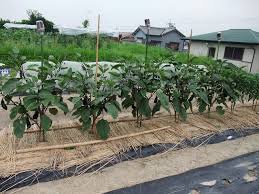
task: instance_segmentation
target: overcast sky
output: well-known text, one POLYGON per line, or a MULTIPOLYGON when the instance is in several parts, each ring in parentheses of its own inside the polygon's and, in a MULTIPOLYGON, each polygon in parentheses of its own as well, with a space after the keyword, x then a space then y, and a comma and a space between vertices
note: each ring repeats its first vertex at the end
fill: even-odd
POLYGON ((247 28, 259 31, 259 0, 126 0, 41 0, 0 0, 0 18, 15 20, 20 20, 27 17, 26 10, 31 9, 35 9, 42 13, 47 19, 51 20, 56 24, 64 26, 75 27, 79 27, 84 19, 89 19, 91 29, 96 29, 96 22, 98 13, 101 13, 101 27, 102 31, 134 31, 138 25, 143 25, 145 18, 150 18, 152 26, 162 27, 167 26, 169 22, 175 23, 176 27, 186 35, 190 35, 190 30, 193 29, 193 33, 197 34, 233 28, 247 28))

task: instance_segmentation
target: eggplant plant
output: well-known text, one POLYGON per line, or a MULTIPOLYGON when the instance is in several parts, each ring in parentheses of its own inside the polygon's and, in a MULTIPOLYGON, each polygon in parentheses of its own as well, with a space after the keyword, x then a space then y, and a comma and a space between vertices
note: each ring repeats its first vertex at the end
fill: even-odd
POLYGON ((150 64, 138 63, 136 64, 120 64, 116 65, 111 69, 115 70, 110 72, 112 79, 116 80, 116 84, 115 87, 119 89, 120 93, 119 97, 122 99, 122 108, 128 109, 130 106, 132 110, 132 115, 137 118, 137 124, 140 128, 142 121, 142 116, 149 117, 155 114, 155 112, 159 111, 161 106, 170 112, 168 100, 167 96, 163 92, 161 82, 161 76, 163 76, 163 70, 160 66, 160 64, 150 64), (150 101, 153 96, 155 105, 151 110, 150 101))
POLYGON ((83 67, 83 72, 75 72, 74 75, 73 87, 76 88, 77 92, 79 96, 72 97, 69 99, 74 105, 73 112, 73 116, 78 119, 82 124, 82 131, 86 131, 89 130, 93 133, 98 135, 101 139, 107 139, 109 135, 110 129, 109 122, 103 117, 105 112, 112 116, 113 119, 116 119, 120 110, 120 106, 116 98, 119 93, 119 91, 114 87, 115 83, 114 81, 110 79, 107 72, 109 68, 103 67, 99 67, 101 73, 97 80, 95 80, 94 66, 86 64, 83 64, 82 69, 83 67), (98 117, 102 117, 101 119, 98 117))
POLYGON ((60 84, 59 70, 61 69, 60 65, 53 64, 45 61, 43 65, 39 66, 35 65, 28 68, 27 71, 22 73, 22 77, 18 78, 10 78, 2 85, 1 90, 1 105, 4 110, 10 109, 10 119, 13 120, 13 132, 17 138, 22 138, 24 133, 26 129, 29 129, 32 125, 36 125, 40 131, 40 141, 45 141, 45 132, 51 128, 52 124, 52 119, 47 115, 47 111, 48 112, 53 115, 57 114, 59 109, 66 114, 68 112, 68 108, 62 97, 62 87, 60 84))

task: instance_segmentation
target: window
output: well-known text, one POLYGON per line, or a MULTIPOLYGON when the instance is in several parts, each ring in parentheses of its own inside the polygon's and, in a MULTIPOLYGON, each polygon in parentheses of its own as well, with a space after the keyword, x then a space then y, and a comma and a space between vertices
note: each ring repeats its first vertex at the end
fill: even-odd
POLYGON ((169 42, 171 43, 166 43, 166 47, 173 50, 179 50, 179 43, 175 42, 169 42))
POLYGON ((209 47, 208 56, 209 57, 215 58, 213 57, 215 57, 215 53, 216 49, 213 47, 209 47))
POLYGON ((243 59, 244 49, 244 48, 227 47, 226 47, 225 49, 224 58, 226 59, 241 60, 243 59))

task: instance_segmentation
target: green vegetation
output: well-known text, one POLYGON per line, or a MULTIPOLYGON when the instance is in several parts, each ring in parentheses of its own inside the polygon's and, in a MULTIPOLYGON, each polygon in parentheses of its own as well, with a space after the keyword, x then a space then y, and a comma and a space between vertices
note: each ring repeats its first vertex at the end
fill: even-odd
MULTIPOLYGON (((91 35, 69 36, 61 35, 54 33, 47 33, 44 37, 44 44, 43 55, 46 60, 49 56, 53 56, 60 61, 64 60, 77 61, 79 60, 84 61, 95 61, 96 53, 95 48, 96 42, 96 38, 91 35)), ((19 56, 25 56, 27 61, 34 61, 40 59, 40 37, 35 31, 21 30, 0 30, 0 40, 1 44, 0 51, 0 62, 10 66, 13 66, 16 62, 13 57, 13 52, 19 52, 19 56)), ((103 34, 100 41, 99 60, 104 61, 116 62, 119 61, 131 61, 131 62, 144 60, 145 52, 145 46, 141 44, 121 43, 106 38, 103 34)), ((163 60, 172 55, 172 51, 158 47, 149 47, 148 58, 151 60, 163 60)), ((186 53, 176 53, 176 57, 179 62, 187 63, 188 57, 186 53)), ((211 59, 199 57, 193 60, 193 64, 202 64, 211 59)))
POLYGON ((52 123, 51 119, 45 114, 48 112, 53 115, 57 114, 59 109, 66 114, 69 110, 63 100, 63 91, 72 89, 76 91, 76 96, 69 99, 74 105, 72 115, 82 123, 82 131, 87 132, 92 132, 102 139, 107 139, 111 130, 108 121, 103 116, 105 112, 110 115, 115 119, 117 118, 121 108, 128 109, 136 119, 138 126, 141 126, 143 117, 149 118, 153 116, 162 108, 169 112, 173 109, 175 113, 175 121, 178 122, 187 120, 187 110, 193 111, 193 105, 197 103, 199 112, 205 112, 210 113, 213 106, 221 116, 231 103, 230 111, 234 112, 237 101, 243 102, 248 101, 253 101, 253 110, 257 105, 257 101, 259 97, 259 75, 247 73, 243 70, 223 61, 215 61, 202 66, 198 65, 192 64, 193 58, 186 64, 177 61, 176 57, 172 56, 165 60, 154 63, 128 62, 125 64, 118 64, 111 67, 106 65, 100 66, 100 72, 96 80, 93 66, 86 64, 82 65, 83 72, 73 72, 71 68, 66 70, 58 63, 55 64, 45 61, 42 67, 30 67, 30 71, 35 71, 37 75, 27 75, 25 78, 23 72, 21 78, 11 78, 1 84, 1 105, 4 110, 10 109, 10 117, 13 121, 14 133, 19 138, 23 136, 24 131, 33 125, 37 125, 42 132, 42 140, 45 140, 45 132, 51 127, 52 123))
MULTIPOLYGON (((43 53, 45 60, 51 55, 60 60, 71 60, 75 61, 80 59, 84 61, 95 61, 95 53, 96 37, 89 35, 82 35, 74 37, 56 34, 46 34, 44 37, 44 48, 43 53)), ((1 44, 0 51, 0 62, 5 63, 9 63, 13 49, 19 50, 20 55, 26 56, 27 60, 38 60, 40 55, 40 37, 37 33, 33 31, 21 30, 0 30, 0 40, 1 44)), ((145 46, 138 44, 125 44, 114 41, 101 36, 100 44, 99 57, 100 61, 111 61, 130 60, 130 61, 143 59, 145 52, 145 46)), ((167 50, 156 47, 150 47, 149 52, 149 58, 158 58, 165 57, 171 53, 167 50)))
POLYGON ((214 107, 220 115, 224 114, 226 108, 231 104, 230 110, 234 111, 237 102, 253 101, 253 109, 255 109, 259 95, 259 75, 249 73, 225 61, 215 61, 205 57, 193 57, 183 53, 173 53, 169 50, 156 47, 149 47, 148 61, 144 64, 145 52, 145 46, 140 44, 126 44, 111 40, 103 35, 101 36, 99 61, 123 62, 113 66, 100 66, 100 73, 95 78, 94 66, 83 63, 81 72, 74 72, 70 68, 65 70, 61 65, 61 61, 66 60, 79 61, 95 61, 95 37, 90 35, 83 35, 74 37, 61 35, 54 33, 47 33, 44 38, 43 60, 40 55, 40 37, 36 32, 23 30, 0 30, 0 62, 12 67, 16 72, 20 72, 21 78, 9 78, 0 82, 1 105, 4 110, 10 109, 10 117, 13 121, 14 134, 20 139, 25 131, 35 124, 40 130, 42 135, 40 140, 45 141, 45 133, 53 124, 48 114, 56 115, 60 110, 65 113, 71 111, 73 116, 81 122, 83 132, 92 132, 102 139, 107 139, 111 130, 108 122, 103 118, 103 112, 111 115, 113 119, 117 118, 121 108, 128 109, 136 119, 137 125, 141 126, 143 117, 152 117, 162 108, 170 113, 173 108, 176 122, 185 121, 187 117, 187 110, 193 111, 193 105, 197 103, 199 112, 209 112, 214 107), (25 75, 21 67, 25 61, 43 61, 42 67, 29 67, 30 71, 37 72, 33 75, 25 75), (73 91, 78 95, 69 99, 74 105, 73 110, 69 110, 63 99, 63 93, 68 90, 73 91))

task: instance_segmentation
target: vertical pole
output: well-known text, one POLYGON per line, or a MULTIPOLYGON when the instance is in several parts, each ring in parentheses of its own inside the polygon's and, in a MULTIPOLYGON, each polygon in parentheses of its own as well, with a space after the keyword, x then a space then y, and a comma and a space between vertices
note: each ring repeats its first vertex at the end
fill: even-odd
POLYGON ((191 30, 189 42, 188 51, 188 62, 190 58, 190 50, 191 46, 192 34, 192 28, 191 30))
POLYGON ((100 13, 98 16, 98 24, 96 38, 97 38, 96 49, 96 68, 95 79, 97 82, 98 69, 99 69, 98 65, 99 55, 99 38, 100 24, 100 13))
POLYGON ((44 62, 43 57, 44 59, 43 54, 43 33, 40 34, 41 44, 41 67, 43 67, 43 60, 44 62))
POLYGON ((217 51, 217 55, 216 59, 218 60, 219 51, 220 41, 218 39, 217 51))
POLYGON ((149 34, 149 27, 147 27, 147 31, 146 42, 146 46, 145 59, 145 66, 147 63, 147 58, 148 52, 148 48, 149 34))

